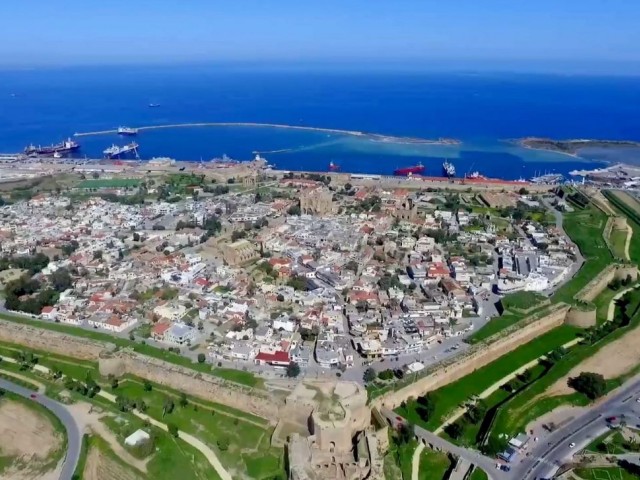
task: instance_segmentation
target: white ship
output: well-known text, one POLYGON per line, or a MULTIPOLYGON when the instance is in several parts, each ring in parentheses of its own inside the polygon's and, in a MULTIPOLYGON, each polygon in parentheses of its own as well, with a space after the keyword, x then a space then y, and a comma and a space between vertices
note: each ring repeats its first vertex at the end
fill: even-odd
POLYGON ((123 126, 119 126, 121 127, 118 127, 117 132, 119 135, 132 136, 137 135, 139 129, 135 128, 127 127, 123 126))
POLYGON ((137 149, 139 145, 134 142, 123 146, 119 146, 114 144, 110 147, 103 151, 105 157, 110 158, 115 158, 124 155, 128 153, 133 152, 137 155, 137 149))

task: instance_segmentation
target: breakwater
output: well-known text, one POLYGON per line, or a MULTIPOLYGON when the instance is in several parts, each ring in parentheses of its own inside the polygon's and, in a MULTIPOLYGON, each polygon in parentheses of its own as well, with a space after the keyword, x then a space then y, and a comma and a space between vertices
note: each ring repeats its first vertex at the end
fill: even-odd
MULTIPOLYGON (((432 139, 426 139, 411 137, 392 136, 388 135, 351 130, 307 126, 267 123, 245 122, 202 122, 198 123, 189 123, 158 125, 135 127, 139 132, 162 129, 185 128, 212 127, 242 127, 265 128, 285 129, 307 131, 350 136, 354 136, 379 142, 413 144, 440 145, 458 145, 462 143, 459 140, 446 138, 432 139)), ((76 137, 82 137, 113 134, 117 133, 117 129, 106 130, 87 132, 78 132, 73 135, 76 137)))

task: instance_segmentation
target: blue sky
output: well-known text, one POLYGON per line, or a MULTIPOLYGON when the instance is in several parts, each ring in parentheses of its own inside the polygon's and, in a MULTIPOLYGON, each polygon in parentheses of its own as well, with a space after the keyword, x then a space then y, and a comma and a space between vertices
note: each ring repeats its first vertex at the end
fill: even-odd
POLYGON ((594 70, 606 68, 626 68, 640 63, 640 0, 258 0, 1 0, 0 5, 0 66, 138 63, 213 62, 352 63, 386 63, 416 65, 492 66, 509 65, 561 65, 567 60, 594 70))

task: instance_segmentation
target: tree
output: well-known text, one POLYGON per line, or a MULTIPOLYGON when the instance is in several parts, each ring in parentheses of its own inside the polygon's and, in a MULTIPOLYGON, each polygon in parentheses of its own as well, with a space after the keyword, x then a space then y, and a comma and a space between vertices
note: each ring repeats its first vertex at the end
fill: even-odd
POLYGON ((458 422, 454 422, 454 423, 448 425, 444 428, 445 434, 446 432, 452 439, 456 440, 461 436, 463 432, 463 428, 462 424, 458 422))
POLYGON ((168 414, 172 413, 175 407, 172 399, 168 397, 166 397, 163 403, 163 412, 162 416, 164 417, 167 413, 168 414))
POLYGON ((176 425, 172 423, 167 423, 167 429, 170 435, 177 438, 179 434, 179 433, 178 429, 176 425))
POLYGON ((374 369, 370 367, 365 370, 363 377, 365 383, 369 383, 375 380, 376 378, 376 373, 374 369))
POLYGON ((352 260, 346 263, 344 268, 347 270, 351 270, 353 273, 357 273, 358 269, 358 263, 352 260))
POLYGON ((204 363, 206 361, 206 357, 204 353, 199 353, 197 357, 198 364, 199 363, 204 363))
POLYGON ((102 250, 95 250, 93 254, 93 259, 96 260, 101 260, 103 255, 103 254, 102 250))
POLYGON ((144 391, 148 392, 152 391, 152 385, 149 381, 145 379, 143 382, 143 387, 144 391))
POLYGON ((433 393, 429 392, 426 395, 418 397, 417 401, 418 405, 417 412, 421 419, 426 422, 430 419, 434 412, 436 407, 436 399, 433 393))
POLYGON ((473 424, 477 424, 482 421, 486 414, 487 410, 487 405, 482 401, 480 400, 473 405, 469 407, 465 415, 469 422, 473 424))
POLYGON ((398 445, 408 444, 415 436, 415 429, 412 424, 402 423, 398 428, 397 433, 395 439, 398 445))
POLYGON ((72 280, 70 274, 66 268, 60 268, 51 274, 50 279, 54 289, 59 292, 62 292, 69 288, 72 284, 72 280))
POLYGON ((183 392, 181 392, 180 395, 179 403, 181 407, 185 408, 188 404, 188 400, 186 394, 183 392))
POLYGON ((292 378, 296 378, 300 373, 300 369, 299 365, 295 362, 290 362, 288 366, 287 367, 286 373, 287 377, 292 378))
POLYGON ((348 191, 352 189, 353 188, 352 184, 348 183, 347 182, 344 186, 345 191, 348 191))
POLYGON ((590 372, 582 372, 576 377, 570 378, 567 383, 569 387, 583 394, 592 400, 600 397, 606 393, 606 381, 602 375, 590 372))

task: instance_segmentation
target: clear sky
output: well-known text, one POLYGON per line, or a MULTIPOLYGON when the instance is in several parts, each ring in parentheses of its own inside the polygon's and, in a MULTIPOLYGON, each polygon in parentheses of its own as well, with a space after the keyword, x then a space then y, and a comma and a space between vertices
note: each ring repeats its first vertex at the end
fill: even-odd
POLYGON ((322 62, 404 63, 411 65, 447 64, 500 66, 513 64, 556 65, 569 60, 596 70, 609 66, 623 69, 632 64, 640 65, 640 0, 60 0, 0 0, 0 66, 142 63, 209 62, 275 62, 312 64, 322 62))

